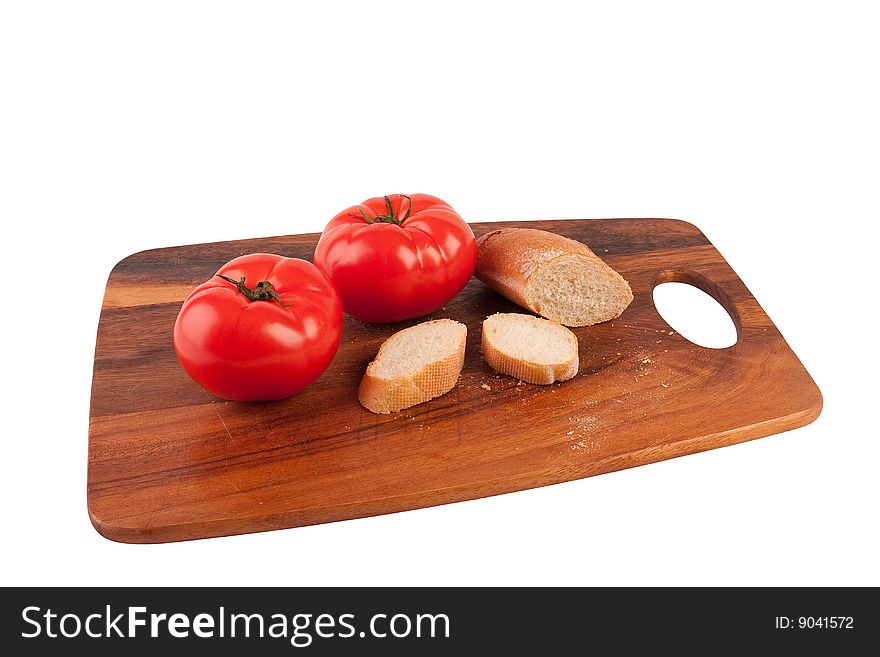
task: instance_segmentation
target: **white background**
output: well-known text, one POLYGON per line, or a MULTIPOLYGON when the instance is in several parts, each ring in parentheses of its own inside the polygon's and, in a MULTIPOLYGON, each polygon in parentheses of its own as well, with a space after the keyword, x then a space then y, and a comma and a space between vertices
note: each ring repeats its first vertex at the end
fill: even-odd
POLYGON ((570 3, 446 2, 431 9, 407 2, 238 2, 5 2, 0 10, 0 213, 4 252, 2 320, 2 584, 311 584, 657 584, 878 585, 878 499, 876 227, 880 218, 880 130, 878 16, 871 3, 756 2, 570 3), (824 392, 824 414, 809 427, 747 444, 548 488, 414 512, 300 529, 160 546, 121 546, 98 536, 88 521, 85 498, 88 409, 95 332, 106 276, 119 258, 145 248, 320 230, 334 213, 369 196, 421 190, 447 199, 468 221, 629 216, 676 216, 694 221, 727 258, 782 331, 824 392))

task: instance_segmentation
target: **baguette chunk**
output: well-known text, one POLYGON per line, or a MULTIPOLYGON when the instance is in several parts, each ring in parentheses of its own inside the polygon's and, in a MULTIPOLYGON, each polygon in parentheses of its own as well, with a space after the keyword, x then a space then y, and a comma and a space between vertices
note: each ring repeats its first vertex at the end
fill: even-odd
POLYGON ((367 409, 378 414, 387 414, 407 408, 445 394, 455 386, 463 366, 467 329, 464 324, 448 319, 440 319, 422 323, 397 332, 388 338, 381 346, 374 360, 368 365, 358 391, 359 402, 367 409))
POLYGON ((575 335, 559 323, 529 315, 512 313, 497 313, 484 320, 482 327, 481 348, 484 359, 495 370, 526 382, 544 385, 573 378, 577 374, 579 366, 578 343, 575 335))
POLYGON ((550 232, 533 229, 505 228, 485 234, 477 240, 478 256, 475 275, 488 286, 519 305, 537 314, 567 326, 586 326, 610 320, 620 316, 633 299, 632 291, 627 281, 597 256, 584 244, 550 232))

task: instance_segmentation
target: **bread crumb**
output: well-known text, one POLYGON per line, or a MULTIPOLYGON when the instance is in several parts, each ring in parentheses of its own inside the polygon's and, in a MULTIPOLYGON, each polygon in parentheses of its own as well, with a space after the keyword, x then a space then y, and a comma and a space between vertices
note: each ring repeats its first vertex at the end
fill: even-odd
POLYGON ((669 388, 669 384, 665 383, 660 383, 661 387, 665 388, 669 388))
POLYGON ((570 435, 574 434, 574 430, 567 432, 566 435, 570 435))
POLYGON ((480 387, 485 390, 490 391, 491 391, 491 387, 487 384, 485 382, 480 384, 480 387))
POLYGON ((640 361, 643 364, 653 364, 653 360, 647 356, 640 361))

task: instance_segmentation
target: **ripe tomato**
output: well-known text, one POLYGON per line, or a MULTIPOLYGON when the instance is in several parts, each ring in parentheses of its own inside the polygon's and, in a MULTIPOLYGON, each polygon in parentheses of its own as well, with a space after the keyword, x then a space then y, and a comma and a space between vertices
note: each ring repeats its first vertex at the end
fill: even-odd
POLYGON ((474 234, 466 222, 444 201, 428 194, 398 195, 373 198, 339 213, 326 225, 315 252, 315 263, 330 279, 339 291, 345 311, 356 318, 371 322, 393 322, 421 316, 440 308, 463 288, 473 273, 477 258, 474 234))
POLYGON ((330 363, 339 345, 342 325, 342 308, 338 294, 324 274, 308 261, 275 255, 258 253, 236 258, 222 267, 213 278, 197 287, 185 300, 175 323, 173 339, 178 359, 191 378, 211 392, 223 398, 244 401, 280 399, 295 394, 316 380, 330 363))

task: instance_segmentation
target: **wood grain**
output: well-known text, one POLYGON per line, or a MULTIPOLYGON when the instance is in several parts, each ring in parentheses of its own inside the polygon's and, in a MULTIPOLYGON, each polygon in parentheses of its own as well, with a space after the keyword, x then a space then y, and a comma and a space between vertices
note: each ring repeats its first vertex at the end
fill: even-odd
POLYGON ((458 385, 445 396, 389 416, 376 416, 358 405, 356 391, 365 367, 387 335, 417 321, 372 326, 346 316, 340 350, 326 373, 308 390, 288 400, 266 403, 227 402, 209 395, 187 377, 172 352, 172 326, 184 296, 231 258, 257 250, 311 259, 318 235, 310 234, 168 248, 136 253, 116 265, 109 278, 97 336, 90 417, 87 508, 96 530, 111 540, 136 543, 166 542, 285 528, 394 512, 521 490, 581 478, 754 439, 805 425, 818 416, 823 402, 819 390, 757 301, 702 233, 690 223, 668 219, 612 219, 473 224, 476 236, 503 226, 543 228, 586 243, 630 282, 636 298, 620 319, 576 330, 581 354, 579 375, 570 381, 550 386, 523 385, 490 369, 480 358, 480 324, 489 313, 522 311, 475 279, 450 304, 427 318, 451 317, 469 326, 466 361, 458 385), (653 306, 652 287, 664 281, 690 282, 715 297, 730 313, 737 327, 738 343, 726 349, 705 349, 672 332, 653 306))

